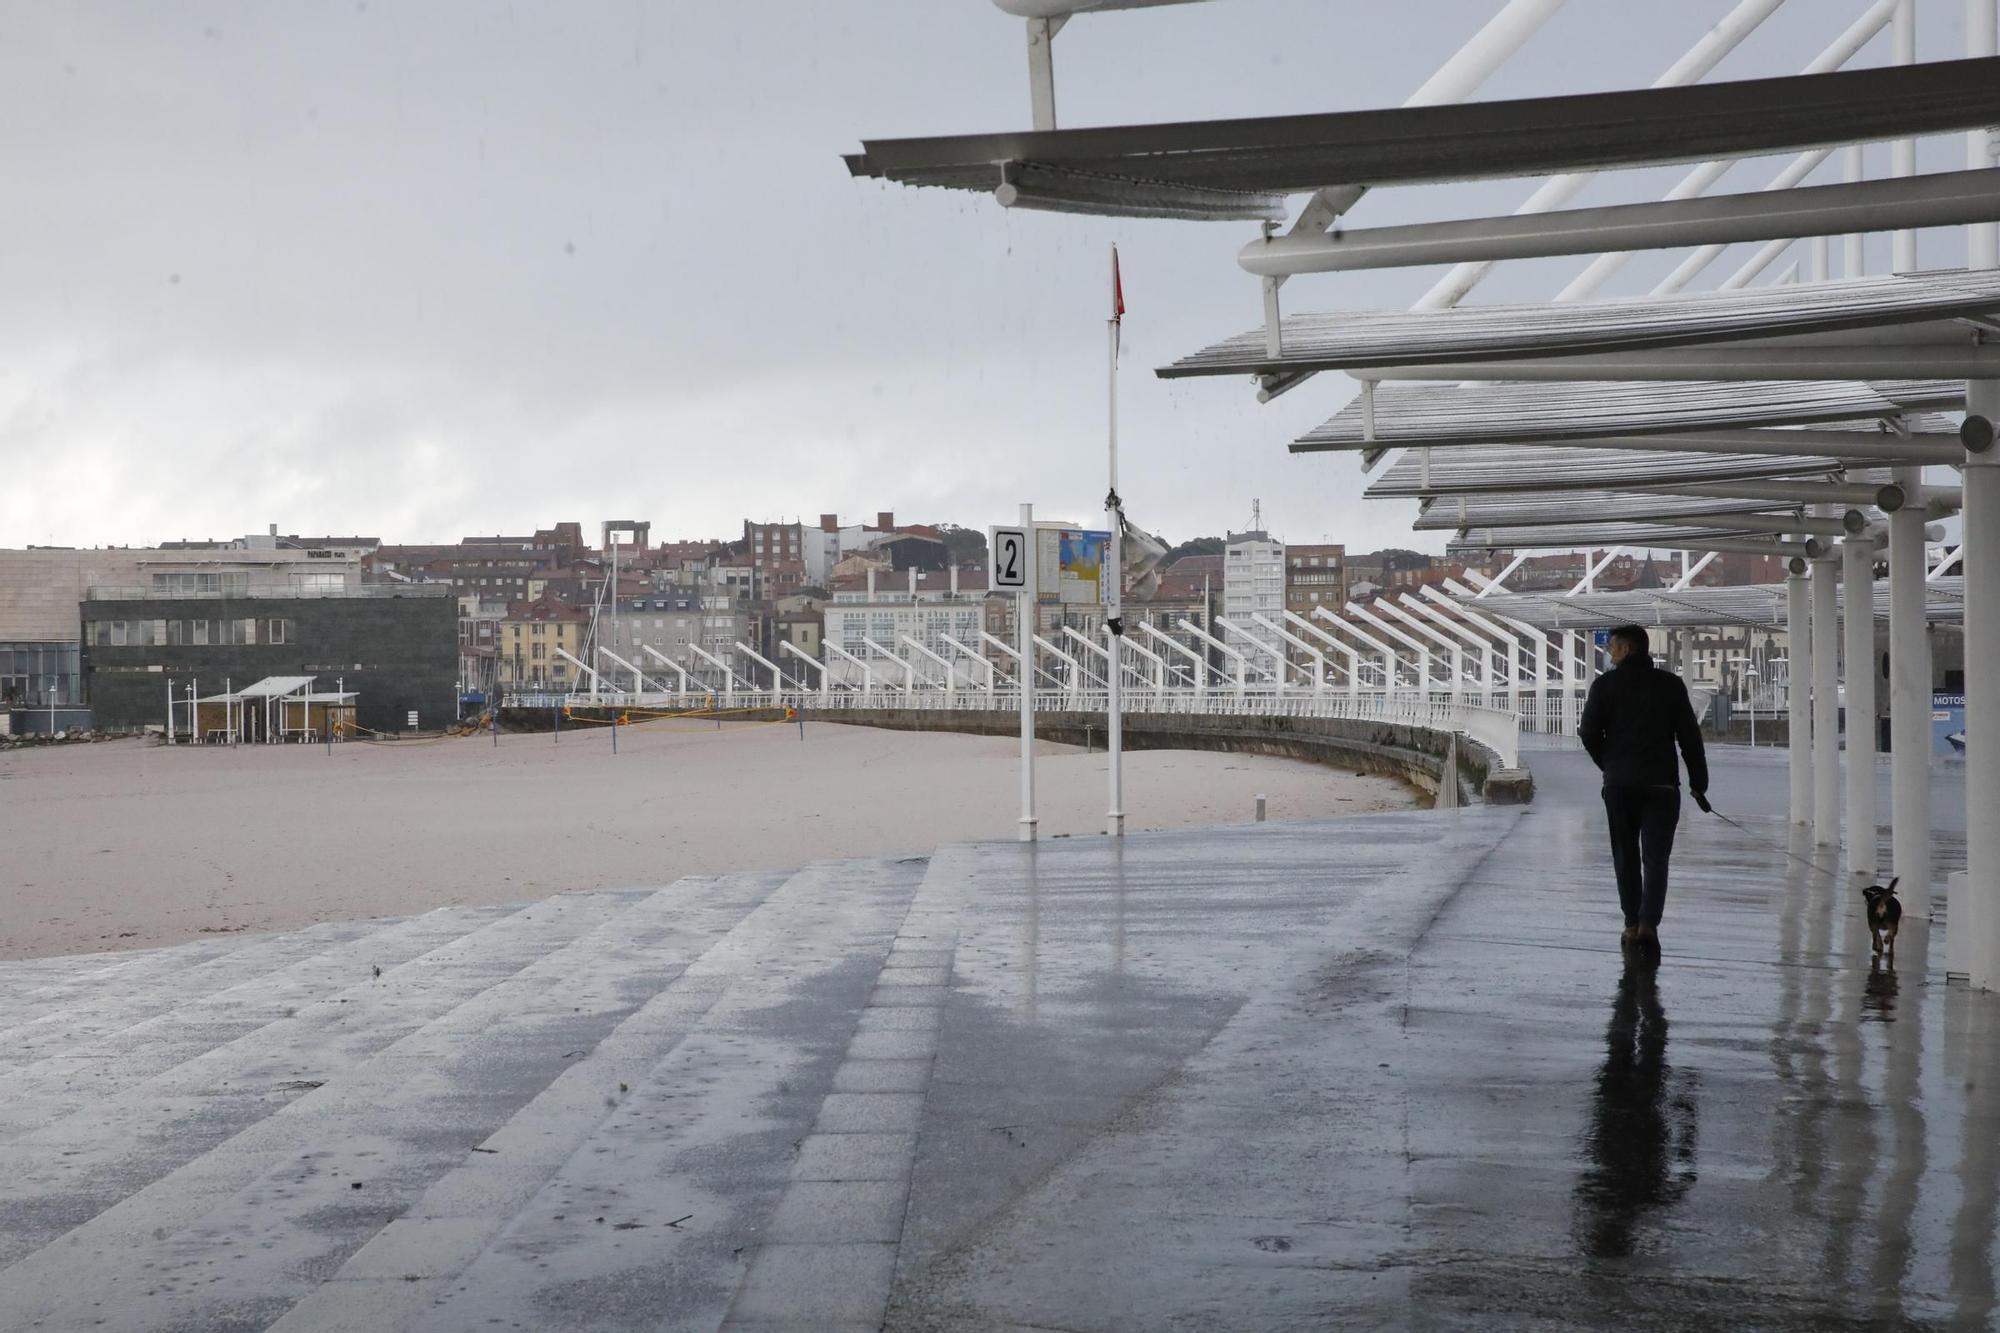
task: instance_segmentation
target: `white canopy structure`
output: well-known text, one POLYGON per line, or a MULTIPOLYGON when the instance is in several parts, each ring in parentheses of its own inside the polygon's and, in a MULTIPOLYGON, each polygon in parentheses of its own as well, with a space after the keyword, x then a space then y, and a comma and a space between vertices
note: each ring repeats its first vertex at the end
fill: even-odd
MULTIPOLYGON (((1359 377, 1362 392, 1290 448, 1358 453, 1367 469, 1404 450, 1370 495, 1423 501, 1418 527, 1454 532, 1453 549, 1630 546, 1698 552, 1749 550, 1790 557, 1782 620, 1790 635, 1791 690, 1792 817, 1828 846, 1843 844, 1854 875, 1899 874, 1907 903, 1929 907, 1929 667, 1925 622, 1962 606, 1966 620, 1967 802, 1977 812, 2000 806, 2000 451, 1992 448, 1999 414, 2000 179, 1987 126, 2000 125, 2000 19, 1994 0, 1965 0, 1966 59, 1915 63, 1916 0, 1874 0, 1796 77, 1700 83, 1715 62, 1784 1, 1742 0, 1650 88, 1459 105, 1562 1, 1512 0, 1399 109, 1058 131, 1051 101, 1031 132, 869 142, 847 162, 854 175, 993 195, 1003 205, 1123 216, 1261 221, 1238 258, 1262 286, 1263 325, 1173 362, 1162 375, 1247 375, 1266 401, 1330 370, 1359 377), (1369 192, 1396 185, 1549 174, 1515 214, 1356 230, 1342 220, 1369 192), (1279 289, 1299 274, 1438 263, 1457 265, 1410 310, 1283 315, 1279 289), (1876 845, 1872 728, 1853 727, 1842 819, 1838 701, 1857 719, 1875 715, 1876 563, 1888 556, 1894 844, 1885 864, 1876 845), (1549 304, 1454 309, 1495 261, 1604 251, 1549 304), (1593 171, 1698 161, 1660 202, 1558 211, 1593 171), (1694 253, 1645 299, 1585 304, 1627 252, 1687 245, 1694 253), (1963 506, 1965 583, 1958 593, 1927 567, 1927 522, 1963 506), (1763 191, 1702 199, 1738 157, 1797 152, 1763 191), (1964 225, 1965 269, 1920 273, 1913 228, 1964 225), (1964 131, 1964 170, 1917 175, 1915 137, 1964 131), (1683 294, 1729 243, 1764 242, 1717 293, 1683 294), (1808 249, 1808 282, 1753 285, 1797 242, 1808 249), (1865 274, 1864 231, 1892 232, 1893 275, 1865 274), (1892 141, 1890 178, 1863 181, 1861 143, 1892 141), (1884 28, 1891 36, 1888 67, 1840 70, 1884 28), (1808 185, 1808 176, 1838 155, 1846 179, 1808 185), (1964 475, 1941 487, 1923 469, 1945 465, 1964 475)), ((1970 820, 1968 890, 1952 902, 1947 967, 2000 989, 2000 821, 1970 820)), ((1775 592, 1732 590, 1733 603, 1682 586, 1615 610, 1639 622, 1776 623, 1775 592)), ((1468 633, 1561 631, 1558 655, 1566 681, 1577 653, 1569 632, 1489 588, 1460 595, 1468 633)))

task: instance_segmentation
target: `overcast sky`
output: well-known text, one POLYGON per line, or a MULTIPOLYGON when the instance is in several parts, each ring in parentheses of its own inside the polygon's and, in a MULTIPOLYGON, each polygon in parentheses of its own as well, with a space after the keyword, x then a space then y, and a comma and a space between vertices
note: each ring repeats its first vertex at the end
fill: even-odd
MULTIPOLYGON (((1339 408, 1354 385, 1330 374, 1263 408, 1245 380, 1158 381, 1150 368, 1259 321, 1258 288, 1233 262, 1251 227, 1010 213, 986 199, 851 180, 839 157, 865 138, 1018 128, 1029 119, 1022 26, 984 0, 768 0, 515 3, 0 0, 0 547, 134 543, 279 529, 423 541, 614 517, 652 519, 657 536, 738 536, 741 520, 868 514, 986 526, 1031 499, 1046 516, 1085 517, 1101 502, 1107 245, 1120 244, 1127 295, 1121 485, 1133 519, 1173 539, 1247 526, 1253 497, 1285 540, 1412 545, 1408 506, 1367 503, 1351 457, 1288 455, 1285 443, 1339 408)), ((1056 43, 1064 125, 1321 111, 1397 104, 1499 7, 1496 0, 1221 0, 1074 20, 1056 43)), ((1504 97, 1647 84, 1731 6, 1732 0, 1573 0, 1478 96, 1504 97)), ((1793 73, 1864 9, 1862 0, 1794 0, 1710 77, 1793 73)), ((1511 210, 1530 186, 1499 183, 1379 193, 1354 213, 1358 224, 1511 210)), ((1299 278, 1286 289, 1291 310, 1408 305, 1435 278, 1433 271, 1299 278)), ((1543 299, 1581 266, 1566 259, 1502 267, 1474 299, 1543 299)), ((1960 4, 1921 4, 1920 59, 1960 52, 1960 4)), ((1581 203, 1657 197, 1678 169, 1603 177, 1581 203)), ((1678 256, 1643 256, 1608 294, 1645 290, 1678 256)), ((1924 264, 1961 262, 1953 237, 1925 235, 1924 264)), ((1740 165, 1724 188, 1757 188, 1777 164, 1740 165)), ((1960 166, 1962 148, 1927 143, 1924 169, 1960 166)), ((1711 272, 1717 282, 1753 247, 1738 247, 1711 272)), ((1886 61, 1886 36, 1853 63, 1886 61)))

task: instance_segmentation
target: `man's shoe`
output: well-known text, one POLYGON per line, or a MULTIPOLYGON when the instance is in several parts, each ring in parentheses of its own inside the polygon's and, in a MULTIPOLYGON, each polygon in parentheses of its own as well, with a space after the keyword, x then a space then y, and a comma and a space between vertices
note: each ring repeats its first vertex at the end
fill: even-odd
POLYGON ((1649 925, 1638 926, 1635 948, 1651 961, 1658 962, 1661 956, 1661 950, 1656 928, 1649 925))
POLYGON ((1635 926, 1629 926, 1623 929, 1620 939, 1621 952, 1629 955, 1635 951, 1639 938, 1639 928, 1635 926))

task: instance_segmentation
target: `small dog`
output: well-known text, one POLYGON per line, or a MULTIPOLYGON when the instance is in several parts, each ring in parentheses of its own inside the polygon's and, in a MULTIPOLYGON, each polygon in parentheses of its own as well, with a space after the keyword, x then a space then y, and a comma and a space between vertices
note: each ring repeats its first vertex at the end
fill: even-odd
POLYGON ((1902 906, 1894 893, 1900 877, 1891 879, 1887 885, 1871 885, 1863 890, 1874 953, 1878 957, 1882 956, 1886 946, 1888 959, 1893 965, 1895 941, 1902 914, 1902 906))

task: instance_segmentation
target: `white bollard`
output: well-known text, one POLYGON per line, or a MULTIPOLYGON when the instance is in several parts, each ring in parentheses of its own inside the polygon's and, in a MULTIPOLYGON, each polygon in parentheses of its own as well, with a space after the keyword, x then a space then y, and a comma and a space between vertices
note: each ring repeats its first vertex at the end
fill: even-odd
POLYGON ((1266 798, 1265 794, 1260 793, 1255 796, 1255 822, 1266 822, 1266 798))

